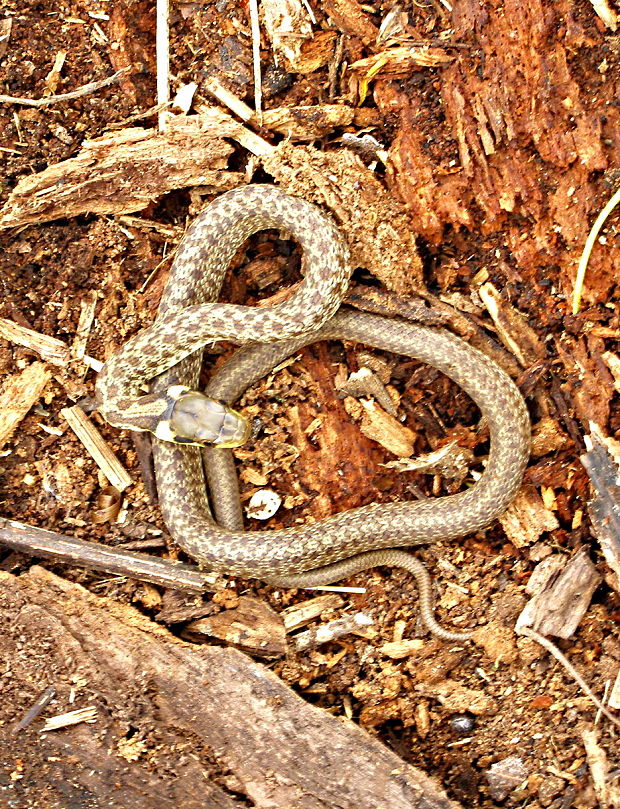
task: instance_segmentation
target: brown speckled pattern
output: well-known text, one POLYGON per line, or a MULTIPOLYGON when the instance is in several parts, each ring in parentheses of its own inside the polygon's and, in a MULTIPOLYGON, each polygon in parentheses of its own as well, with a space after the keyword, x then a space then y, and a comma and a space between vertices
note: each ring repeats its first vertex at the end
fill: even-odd
MULTIPOLYGON (((155 381, 156 392, 178 382, 193 387, 197 384, 200 349, 206 342, 220 338, 247 344, 214 376, 206 393, 231 402, 247 387, 301 346, 322 339, 347 339, 421 360, 445 372, 473 398, 487 419, 492 441, 487 467, 479 482, 466 491, 438 499, 363 506, 302 527, 271 531, 243 531, 236 476, 229 450, 206 450, 212 501, 220 524, 213 519, 208 502, 200 450, 154 440, 154 458, 161 510, 172 537, 188 554, 211 569, 292 586, 307 586, 336 580, 364 568, 381 564, 405 564, 403 552, 383 549, 421 544, 457 537, 485 527, 510 504, 518 490, 529 455, 530 425, 524 400, 511 379, 487 357, 447 331, 344 309, 334 315, 349 280, 348 254, 335 227, 318 209, 268 186, 252 186, 224 194, 195 221, 179 248, 155 324, 130 341, 103 370, 98 389, 109 396, 106 414, 135 395, 140 384, 171 362, 178 362, 155 381), (218 296, 222 276, 237 247, 254 231, 268 227, 285 227, 303 246, 307 269, 303 288, 284 304, 265 309, 203 303, 218 296), (309 304, 319 298, 324 304, 319 313, 309 304)), ((430 580, 416 559, 409 567, 419 580, 423 618, 431 630, 444 638, 462 640, 466 635, 440 630, 432 618, 430 580)))

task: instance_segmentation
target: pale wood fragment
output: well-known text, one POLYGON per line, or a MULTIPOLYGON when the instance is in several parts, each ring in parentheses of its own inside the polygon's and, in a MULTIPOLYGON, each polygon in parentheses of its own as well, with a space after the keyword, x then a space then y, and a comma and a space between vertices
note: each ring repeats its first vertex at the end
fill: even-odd
POLYGON ((522 547, 530 545, 537 541, 541 534, 559 528, 559 523, 552 511, 547 508, 535 487, 528 485, 521 487, 513 502, 504 513, 500 515, 499 520, 507 536, 516 547, 522 547))
POLYGON ((285 629, 288 633, 299 628, 320 616, 323 612, 341 607, 344 602, 341 597, 333 593, 328 593, 291 606, 281 610, 280 615, 283 620, 285 629))
POLYGON ((51 373, 42 362, 33 362, 20 373, 7 379, 6 383, 0 395, 0 449, 8 441, 22 420, 27 414, 33 405, 38 401, 51 377, 51 373))
MULTIPOLYGON (((362 400, 358 403, 361 407, 361 420, 360 430, 367 437, 375 441, 398 457, 403 458, 409 458, 413 453, 416 434, 387 412, 375 402, 370 400, 362 400)), ((345 407, 350 410, 349 403, 352 400, 348 399, 345 402, 345 407)))
POLYGON ((98 299, 96 292, 91 292, 91 294, 85 297, 80 303, 80 315, 73 343, 71 349, 71 355, 76 359, 83 359, 85 355, 86 347, 94 318, 98 299))
POLYGON ((61 414, 66 420, 86 449, 100 468, 112 486, 121 491, 128 487, 132 482, 131 477, 114 454, 96 427, 88 418, 81 408, 74 406, 73 407, 61 409, 61 414))
POLYGON ((499 290, 492 283, 488 282, 479 287, 478 292, 496 326, 499 337, 503 343, 517 358, 523 367, 527 366, 541 359, 546 354, 544 346, 537 334, 528 324, 524 316, 510 305, 502 296, 499 290))
POLYGON ((70 360, 70 349, 63 341, 22 326, 8 319, 0 318, 0 337, 18 345, 25 347, 37 353, 44 360, 54 365, 63 367, 67 365, 70 360))
POLYGON ((318 627, 307 630, 296 635, 292 639, 292 643, 296 651, 300 651, 318 646, 338 639, 352 633, 366 635, 373 622, 371 617, 362 612, 358 612, 329 622, 318 627))
POLYGON ((209 77, 204 84, 204 89, 212 95, 225 106, 227 107, 244 121, 248 122, 254 117, 254 110, 241 99, 225 87, 214 77, 209 77))
POLYGON ((519 616, 516 625, 516 631, 530 627, 542 635, 553 635, 566 639, 573 634, 589 606, 591 598, 602 579, 584 549, 574 555, 569 561, 565 555, 556 554, 547 558, 536 567, 526 589, 528 593, 533 596, 519 616))

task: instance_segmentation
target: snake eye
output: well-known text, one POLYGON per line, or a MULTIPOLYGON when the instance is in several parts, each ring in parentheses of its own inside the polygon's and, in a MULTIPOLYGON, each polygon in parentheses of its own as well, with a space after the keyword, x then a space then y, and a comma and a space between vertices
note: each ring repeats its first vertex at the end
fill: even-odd
POLYGON ((241 445, 250 437, 251 429, 249 422, 241 414, 216 400, 196 391, 189 391, 180 396, 175 403, 170 416, 171 435, 177 438, 179 443, 192 443, 225 447, 232 447, 241 445))

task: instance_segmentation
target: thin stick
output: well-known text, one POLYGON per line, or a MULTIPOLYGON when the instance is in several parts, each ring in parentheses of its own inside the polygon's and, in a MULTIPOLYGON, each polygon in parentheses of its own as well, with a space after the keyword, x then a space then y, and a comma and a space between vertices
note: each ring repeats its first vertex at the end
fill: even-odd
POLYGON ((89 83, 73 91, 68 92, 39 99, 33 99, 0 95, 0 103, 18 104, 36 107, 41 107, 67 100, 78 98, 93 93, 104 87, 108 86, 117 82, 121 76, 132 70, 132 66, 128 66, 119 70, 111 76, 100 81, 89 83))
POLYGON ((49 686, 42 693, 28 711, 24 715, 22 719, 13 727, 12 732, 15 735, 30 725, 40 714, 44 709, 52 700, 56 694, 56 690, 53 686, 49 686))
POLYGON ((37 557, 52 559, 63 564, 73 565, 110 574, 150 582, 170 588, 199 592, 212 587, 216 580, 216 575, 192 565, 151 556, 146 554, 108 546, 71 537, 6 519, 0 518, 0 543, 16 551, 37 557))
POLYGON ((260 30, 259 21, 258 0, 249 0, 249 9, 251 25, 253 61, 255 110, 260 126, 262 124, 262 84, 260 60, 260 30))
POLYGON ((554 644, 546 638, 531 628, 525 627, 518 628, 518 633, 526 636, 537 642, 551 653, 564 667, 577 683, 587 696, 596 706, 616 727, 620 728, 620 720, 611 713, 603 704, 593 692, 580 674, 570 662, 554 644))
MULTIPOLYGON (((156 13, 156 58, 157 80, 157 105, 168 104, 170 99, 169 88, 169 0, 157 0, 156 13)), ((163 129, 167 117, 166 112, 162 110, 158 115, 159 129, 163 129)))
POLYGON ((599 214, 594 223, 586 241, 579 263, 576 276, 572 304, 572 314, 575 315, 579 312, 585 277, 587 267, 592 250, 597 237, 606 220, 620 201, 620 188, 613 195, 599 214))

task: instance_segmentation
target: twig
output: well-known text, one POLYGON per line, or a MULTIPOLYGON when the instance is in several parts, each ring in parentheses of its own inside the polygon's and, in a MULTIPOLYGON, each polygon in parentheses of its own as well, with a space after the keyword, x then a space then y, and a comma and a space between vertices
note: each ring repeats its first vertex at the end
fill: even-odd
POLYGON ((171 560, 163 559, 146 554, 108 546, 75 538, 0 517, 0 543, 16 551, 37 557, 52 559, 63 564, 73 565, 110 574, 148 582, 175 589, 200 592, 212 587, 216 580, 215 574, 201 570, 195 566, 171 560))
MULTIPOLYGON (((156 59, 157 81, 157 106, 169 103, 170 98, 169 93, 169 0, 157 0, 156 13, 156 59)), ((158 116, 160 131, 164 128, 166 117, 165 111, 161 111, 158 116)))
POLYGON ((128 66, 119 70, 111 76, 105 79, 95 82, 89 83, 73 91, 68 92, 39 99, 33 99, 0 95, 0 103, 18 104, 37 107, 41 107, 67 100, 78 98, 93 93, 104 87, 108 86, 117 82, 120 77, 132 69, 132 66, 128 66))
POLYGON ((12 733, 15 735, 30 725, 40 714, 56 695, 56 690, 53 686, 49 686, 42 693, 28 711, 24 715, 20 721, 12 728, 12 733))
POLYGON ((620 188, 612 196, 600 213, 596 219, 588 236, 578 266, 576 277, 572 303, 572 314, 575 315, 579 312, 585 277, 587 267, 592 250, 597 237, 606 220, 620 201, 620 188))
POLYGON ((520 634, 528 637, 537 642, 553 655, 564 667, 577 683, 587 696, 595 705, 616 727, 620 728, 620 719, 616 718, 603 704, 593 692, 587 684, 581 675, 559 649, 559 648, 546 638, 531 628, 525 627, 521 627, 516 631, 520 634))
POLYGON ((130 476, 110 448, 103 437, 85 414, 83 410, 77 406, 64 408, 60 411, 85 448, 93 458, 112 486, 121 491, 128 487, 132 481, 130 476))
POLYGON ((258 0, 249 0, 249 8, 252 37, 253 67, 254 75, 254 88, 255 110, 259 124, 262 124, 262 84, 260 58, 260 28, 259 23, 258 0))

